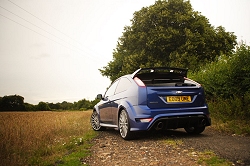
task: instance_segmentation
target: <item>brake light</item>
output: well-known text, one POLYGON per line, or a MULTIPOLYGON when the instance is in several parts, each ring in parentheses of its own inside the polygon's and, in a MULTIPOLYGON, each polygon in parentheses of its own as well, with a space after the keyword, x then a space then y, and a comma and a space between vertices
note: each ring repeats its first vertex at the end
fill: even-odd
POLYGON ((137 77, 135 77, 134 80, 138 86, 143 87, 145 87, 145 84, 137 77))

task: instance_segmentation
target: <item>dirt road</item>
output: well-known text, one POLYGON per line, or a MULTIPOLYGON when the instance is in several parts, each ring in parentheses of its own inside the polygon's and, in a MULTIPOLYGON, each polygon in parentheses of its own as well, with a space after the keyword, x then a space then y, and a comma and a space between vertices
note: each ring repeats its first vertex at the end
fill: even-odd
POLYGON ((250 165, 250 137, 238 136, 220 133, 208 127, 201 135, 195 136, 191 136, 182 130, 170 130, 162 132, 156 132, 138 133, 138 138, 134 140, 126 141, 120 137, 118 131, 110 130, 101 132, 97 138, 93 140, 93 145, 91 149, 92 155, 85 162, 90 165, 97 166, 121 166, 144 165, 203 165, 198 163, 200 152, 207 150, 213 151, 217 156, 230 161, 235 165, 250 165))

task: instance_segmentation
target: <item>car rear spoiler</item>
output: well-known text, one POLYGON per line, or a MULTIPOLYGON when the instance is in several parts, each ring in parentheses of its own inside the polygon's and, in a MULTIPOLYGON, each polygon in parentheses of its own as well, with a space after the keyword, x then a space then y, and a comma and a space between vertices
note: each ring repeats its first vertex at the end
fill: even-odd
POLYGON ((176 75, 176 76, 187 77, 187 73, 188 69, 179 68, 169 67, 154 67, 150 68, 141 68, 137 70, 132 74, 132 78, 133 78, 140 74, 147 73, 172 73, 176 75))

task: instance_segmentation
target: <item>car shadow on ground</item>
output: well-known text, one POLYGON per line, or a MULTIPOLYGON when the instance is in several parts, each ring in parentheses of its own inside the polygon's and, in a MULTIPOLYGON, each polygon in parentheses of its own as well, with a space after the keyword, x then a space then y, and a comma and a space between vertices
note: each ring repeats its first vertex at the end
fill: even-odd
MULTIPOLYGON (((163 130, 155 131, 157 130, 138 132, 134 132, 135 137, 134 138, 133 140, 153 140, 170 139, 188 139, 206 137, 210 137, 212 136, 204 132, 205 133, 197 134, 198 135, 190 134, 186 133, 184 129, 178 129, 174 130, 163 130)), ((120 139, 122 139, 120 136, 119 131, 111 129, 107 129, 107 130, 103 132, 107 132, 110 136, 116 137, 120 137, 120 139)))
POLYGON ((140 139, 152 140, 159 139, 186 139, 202 137, 209 137, 209 135, 203 134, 199 134, 193 135, 195 134, 190 134, 186 133, 183 129, 178 129, 174 130, 166 130, 154 131, 150 131, 144 132, 137 138, 140 139))

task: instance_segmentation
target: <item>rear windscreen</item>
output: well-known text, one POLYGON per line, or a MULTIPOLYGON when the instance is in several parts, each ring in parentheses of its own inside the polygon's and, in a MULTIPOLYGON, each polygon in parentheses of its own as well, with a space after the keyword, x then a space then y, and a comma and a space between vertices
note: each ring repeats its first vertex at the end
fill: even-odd
POLYGON ((197 84, 187 79, 186 80, 187 74, 187 69, 175 68, 162 67, 158 68, 145 68, 138 71, 134 76, 135 77, 139 78, 146 86, 196 86, 197 84))
POLYGON ((137 77, 147 86, 197 86, 192 82, 187 80, 186 81, 184 77, 179 75, 180 74, 172 73, 163 73, 153 72, 151 73, 145 73, 137 74, 136 77, 137 77))

